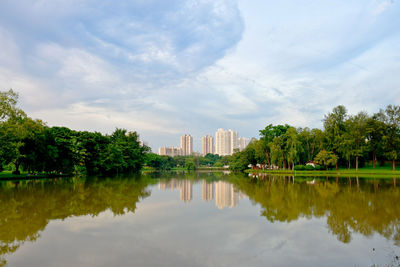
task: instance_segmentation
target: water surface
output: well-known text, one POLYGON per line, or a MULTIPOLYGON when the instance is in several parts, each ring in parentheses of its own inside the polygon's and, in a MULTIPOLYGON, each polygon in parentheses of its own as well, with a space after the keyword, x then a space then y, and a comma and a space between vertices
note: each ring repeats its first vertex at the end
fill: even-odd
POLYGON ((10 266, 268 266, 370 266, 374 264, 397 266, 400 262, 396 257, 400 256, 400 191, 394 179, 383 180, 355 178, 341 178, 317 179, 313 182, 302 178, 265 176, 253 178, 238 174, 208 173, 197 172, 193 173, 152 173, 136 177, 105 179, 97 178, 8 182, 0 182, 0 261, 10 266))

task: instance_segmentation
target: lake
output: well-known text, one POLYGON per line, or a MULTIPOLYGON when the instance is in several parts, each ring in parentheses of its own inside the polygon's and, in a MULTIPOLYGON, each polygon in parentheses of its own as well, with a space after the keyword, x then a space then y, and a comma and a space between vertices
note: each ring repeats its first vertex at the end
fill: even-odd
POLYGON ((396 179, 328 178, 319 179, 296 177, 270 176, 250 177, 243 174, 232 174, 220 172, 165 172, 143 174, 135 177, 103 178, 77 178, 48 180, 0 182, 0 265, 15 266, 373 266, 398 266, 400 262, 400 191, 396 179))

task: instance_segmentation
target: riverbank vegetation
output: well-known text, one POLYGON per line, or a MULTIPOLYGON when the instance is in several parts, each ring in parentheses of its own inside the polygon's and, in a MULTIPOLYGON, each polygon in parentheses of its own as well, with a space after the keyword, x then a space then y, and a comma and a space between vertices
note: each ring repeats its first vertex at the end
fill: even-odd
POLYGON ((30 118, 22 110, 17 107, 18 95, 12 90, 0 92, 0 170, 7 169, 12 170, 14 175, 19 175, 23 170, 27 175, 60 174, 72 174, 107 175, 139 171, 144 163, 145 155, 149 148, 139 144, 137 132, 129 132, 124 129, 117 129, 110 135, 104 135, 98 132, 78 131, 72 130, 66 127, 48 127, 43 121, 30 118))
POLYGON ((349 115, 345 106, 337 106, 323 118, 323 129, 297 128, 287 125, 269 125, 260 131, 260 138, 251 140, 246 149, 231 156, 229 160, 230 168, 236 170, 246 170, 250 164, 253 168, 265 171, 280 170, 323 170, 345 168, 350 169, 354 167, 356 171, 370 162, 374 170, 377 165, 384 166, 389 162, 394 172, 400 152, 400 106, 389 105, 371 116, 364 112, 360 112, 355 115, 349 115))

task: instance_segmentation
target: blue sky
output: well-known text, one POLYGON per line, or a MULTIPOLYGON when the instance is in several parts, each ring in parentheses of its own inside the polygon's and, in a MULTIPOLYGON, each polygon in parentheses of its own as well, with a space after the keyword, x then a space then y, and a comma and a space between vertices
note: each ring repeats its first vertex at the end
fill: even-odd
POLYGON ((62 125, 75 129, 110 133, 117 127, 136 130, 155 152, 159 146, 179 146, 179 136, 188 132, 194 137, 195 149, 200 150, 201 135, 214 134, 217 128, 230 128, 238 131, 240 136, 258 137, 258 131, 269 124, 287 123, 297 127, 322 127, 322 117, 340 103, 345 105, 351 114, 363 110, 372 114, 389 104, 400 105, 400 2, 396 0, 259 1, 245 0, 196 1, 172 0, 167 1, 137 0, 126 1, 62 0, 1 0, 0 6, 0 90, 12 88, 20 93, 20 105, 31 117, 43 119, 49 126, 62 125))

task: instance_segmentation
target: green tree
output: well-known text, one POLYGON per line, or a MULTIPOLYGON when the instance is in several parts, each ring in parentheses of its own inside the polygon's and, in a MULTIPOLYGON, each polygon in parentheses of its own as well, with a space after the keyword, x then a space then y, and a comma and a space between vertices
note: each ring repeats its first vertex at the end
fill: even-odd
MULTIPOLYGON (((330 151, 333 151, 334 154, 341 153, 346 149, 346 144, 343 140, 343 136, 346 130, 345 127, 345 123, 347 116, 347 111, 345 107, 340 105, 332 109, 334 110, 330 113, 324 116, 325 143, 325 147, 330 151)), ((336 169, 338 169, 338 165, 336 162, 336 169)))
POLYGON ((292 169, 294 169, 295 163, 299 162, 300 154, 303 149, 299 140, 299 137, 297 131, 294 127, 290 127, 286 132, 285 134, 286 138, 286 145, 285 145, 288 164, 289 169, 291 169, 290 165, 292 165, 292 169))
POLYGON ((370 152, 371 150, 373 166, 374 170, 377 159, 378 154, 382 154, 383 148, 383 137, 385 133, 386 129, 386 125, 383 121, 379 120, 379 114, 375 114, 367 120, 367 125, 366 130, 368 149, 370 152))
POLYGON ((18 98, 18 94, 11 89, 8 91, 0 91, 0 121, 5 121, 9 119, 9 118, 22 117, 22 118, 26 117, 26 115, 21 109, 17 108, 18 98))
POLYGON ((355 156, 356 160, 356 170, 358 170, 359 162, 359 157, 365 153, 367 149, 367 142, 366 144, 367 136, 367 128, 368 114, 364 112, 361 112, 354 116, 350 116, 345 122, 347 131, 344 134, 344 139, 348 141, 344 147, 349 148, 349 155, 355 156))
POLYGON ((400 106, 396 106, 388 105, 384 111, 382 110, 380 111, 378 116, 380 120, 386 124, 386 130, 383 137, 383 145, 386 157, 390 160, 392 160, 392 170, 395 170, 395 162, 398 157, 399 152, 400 148, 400 106))
MULTIPOLYGON (((261 139, 264 143, 265 153, 265 157, 267 164, 271 167, 273 162, 272 158, 273 156, 272 155, 271 146, 275 138, 279 137, 285 134, 287 130, 290 126, 286 124, 284 125, 277 125, 275 126, 271 124, 269 124, 269 125, 265 127, 265 129, 259 131, 261 136, 260 141, 261 139)), ((273 144, 274 148, 276 148, 275 144, 274 146, 273 144)))
POLYGON ((321 164, 325 166, 326 170, 328 170, 328 166, 331 165, 336 165, 338 159, 336 155, 332 152, 324 150, 321 150, 316 156, 314 160, 319 164, 321 164))
POLYGON ((187 157, 185 161, 185 168, 189 170, 196 170, 196 168, 195 159, 192 157, 187 157))

